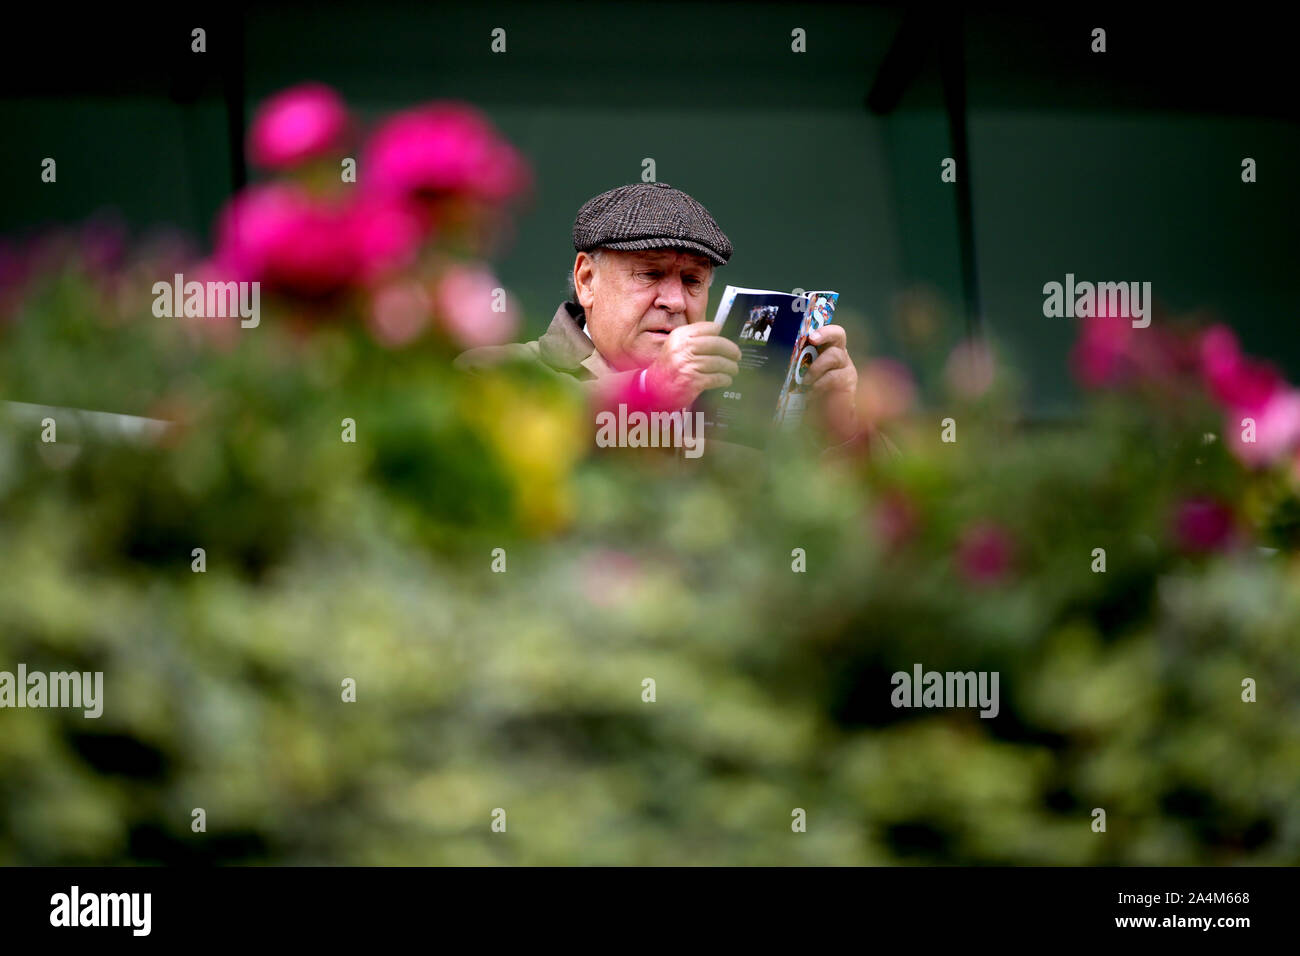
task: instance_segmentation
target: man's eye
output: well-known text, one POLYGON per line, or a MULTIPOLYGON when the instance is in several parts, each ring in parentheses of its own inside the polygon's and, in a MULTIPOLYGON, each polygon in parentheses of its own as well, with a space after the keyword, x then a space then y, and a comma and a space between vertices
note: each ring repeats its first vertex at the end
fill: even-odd
POLYGON ((692 277, 686 277, 686 281, 690 284, 695 285, 699 285, 702 281, 697 277, 690 276, 692 277))

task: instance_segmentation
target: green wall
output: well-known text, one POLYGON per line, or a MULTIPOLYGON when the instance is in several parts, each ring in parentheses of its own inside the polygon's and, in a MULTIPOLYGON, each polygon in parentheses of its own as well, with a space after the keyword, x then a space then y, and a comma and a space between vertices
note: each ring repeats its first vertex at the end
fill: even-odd
MULTIPOLYGON (((692 193, 712 211, 736 248, 715 282, 775 288, 834 286, 859 359, 869 351, 924 364, 894 329, 899 293, 923 286, 949 301, 940 340, 955 343, 964 329, 954 186, 939 181, 940 160, 951 153, 933 53, 893 113, 877 118, 862 105, 903 17, 897 10, 838 5, 514 4, 483 8, 365 5, 333 8, 287 5, 249 13, 242 24, 244 97, 249 113, 266 94, 308 78, 332 83, 366 116, 442 96, 465 99, 482 107, 533 163, 540 188, 497 268, 504 283, 523 303, 531 334, 543 328, 564 292, 573 214, 590 195, 639 178, 644 156, 656 159, 657 178, 692 193), (507 30, 507 53, 490 53, 490 33, 497 26, 507 30), (790 53, 790 31, 806 30, 808 54, 790 53)), ((1300 200, 1291 165, 1300 148, 1297 125, 1277 119, 1126 106, 1122 88, 1096 109, 1064 87, 1054 107, 1054 90, 1015 73, 1015 62, 998 48, 990 14, 967 30, 971 170, 977 260, 985 325, 1027 376, 1038 411, 1067 410, 1075 395, 1063 368, 1073 320, 1043 318, 1041 285, 1073 271, 1079 279, 1152 281, 1156 299, 1177 310, 1207 307, 1238 328, 1250 349, 1276 359, 1300 380, 1300 350, 1289 330, 1290 281, 1300 248, 1295 222, 1300 200), (1241 157, 1258 159, 1260 182, 1240 183, 1241 157)), ((207 239, 213 215, 232 186, 225 111, 216 72, 186 101, 147 91, 112 97, 92 91, 10 97, 0 104, 6 128, 16 133, 0 161, 7 189, 0 225, 7 232, 45 221, 74 221, 105 207, 118 208, 132 224, 174 223, 207 239), (57 188, 39 183, 39 160, 48 154, 60 160, 57 188)))

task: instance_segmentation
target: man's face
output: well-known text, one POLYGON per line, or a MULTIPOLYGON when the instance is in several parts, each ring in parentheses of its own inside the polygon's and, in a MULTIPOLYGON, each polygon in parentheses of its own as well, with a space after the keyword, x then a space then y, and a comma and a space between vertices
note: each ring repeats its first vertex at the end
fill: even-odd
POLYGON ((605 249, 596 263, 585 253, 579 253, 575 265, 575 282, 579 303, 585 308, 588 330, 597 349, 606 360, 620 370, 645 367, 655 359, 672 329, 705 320, 712 263, 702 255, 676 250, 621 251, 605 249))

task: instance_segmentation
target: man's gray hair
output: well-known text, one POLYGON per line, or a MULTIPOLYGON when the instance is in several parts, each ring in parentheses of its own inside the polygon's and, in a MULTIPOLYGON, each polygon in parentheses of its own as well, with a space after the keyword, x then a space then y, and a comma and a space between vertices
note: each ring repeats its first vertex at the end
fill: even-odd
MULTIPOLYGON (((568 300, 577 303, 576 286, 574 280, 573 268, 571 267, 568 273, 567 279, 568 291, 568 300)), ((597 247, 587 251, 594 263, 599 263, 603 253, 605 251, 603 247, 597 247)), ((707 288, 712 286, 716 269, 710 264, 706 286, 707 288)))
MULTIPOLYGON (((574 279, 574 268, 571 266, 567 277, 569 301, 577 302, 576 286, 574 279)), ((599 247, 587 251, 587 253, 594 263, 598 263, 603 255, 604 249, 599 247)))

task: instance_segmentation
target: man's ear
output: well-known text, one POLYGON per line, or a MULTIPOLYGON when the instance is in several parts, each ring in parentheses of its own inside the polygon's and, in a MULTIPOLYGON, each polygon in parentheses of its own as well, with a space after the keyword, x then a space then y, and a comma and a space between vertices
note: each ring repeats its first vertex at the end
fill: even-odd
POLYGON ((595 262, 586 252, 579 252, 575 260, 574 275, 576 294, 579 304, 586 310, 590 309, 594 301, 594 294, 593 285, 595 278, 595 262))

